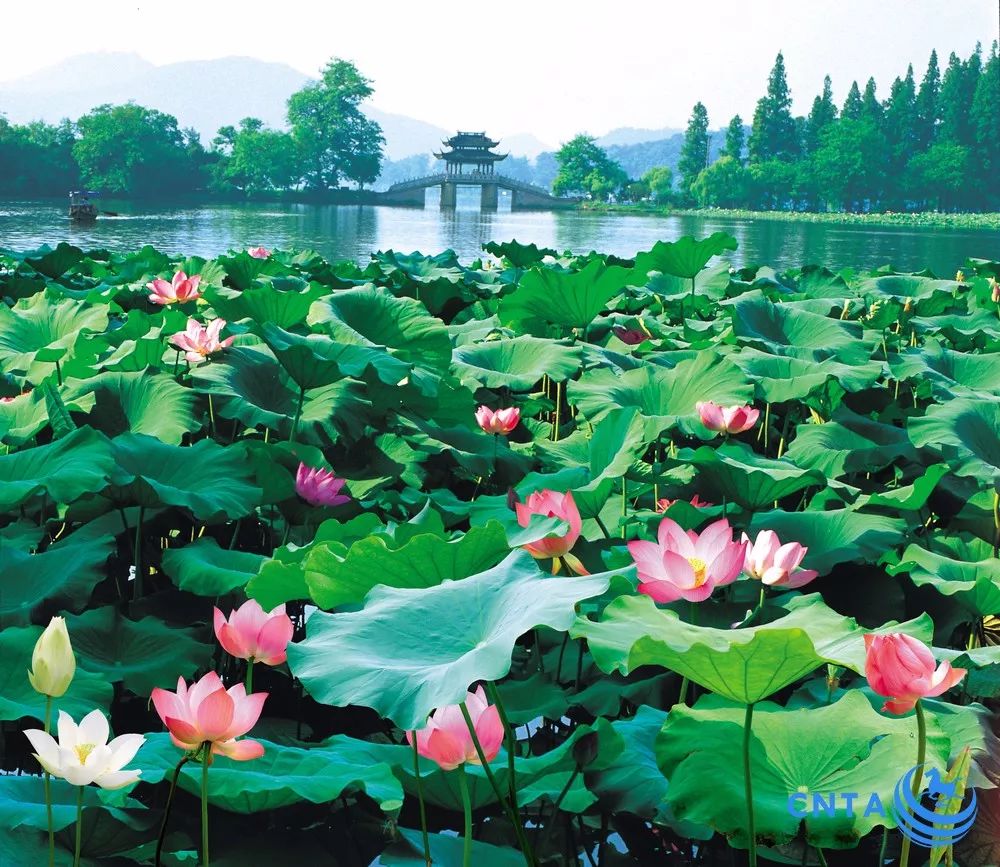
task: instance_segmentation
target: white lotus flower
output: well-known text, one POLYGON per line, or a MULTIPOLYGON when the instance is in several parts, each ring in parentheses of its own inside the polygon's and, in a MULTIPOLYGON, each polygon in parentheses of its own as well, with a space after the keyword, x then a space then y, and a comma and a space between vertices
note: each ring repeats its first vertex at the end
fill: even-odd
POLYGON ((60 711, 57 724, 58 741, 43 730, 29 729, 24 732, 35 749, 35 756, 45 771, 76 786, 84 786, 94 783, 105 789, 118 789, 137 781, 142 771, 122 769, 131 760, 145 741, 144 736, 137 734, 120 735, 108 743, 110 731, 107 719, 100 710, 94 710, 85 716, 78 726, 65 711, 60 711))

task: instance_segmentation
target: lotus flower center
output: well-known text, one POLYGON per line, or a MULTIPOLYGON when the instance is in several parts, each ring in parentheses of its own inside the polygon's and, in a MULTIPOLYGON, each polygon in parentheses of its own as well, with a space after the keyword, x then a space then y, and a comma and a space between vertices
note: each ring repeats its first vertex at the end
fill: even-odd
POLYGON ((79 744, 74 748, 79 761, 81 764, 85 764, 89 756, 95 748, 95 744, 90 743, 86 744, 79 744))
POLYGON ((687 559, 694 573, 694 586, 699 587, 704 584, 707 578, 707 565, 704 560, 696 557, 692 557, 687 559))

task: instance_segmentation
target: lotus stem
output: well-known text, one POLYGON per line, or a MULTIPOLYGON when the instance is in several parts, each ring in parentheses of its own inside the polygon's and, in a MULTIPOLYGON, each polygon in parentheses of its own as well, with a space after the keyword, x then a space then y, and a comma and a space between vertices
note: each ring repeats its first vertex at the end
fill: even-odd
POLYGON ((509 794, 512 811, 520 817, 520 812, 517 799, 516 774, 515 764, 516 754, 516 733, 508 718, 495 682, 489 681, 486 685, 487 694, 497 708, 500 719, 505 731, 508 760, 509 794))
MULTIPOLYGON (((54 840, 54 832, 53 811, 51 795, 51 776, 49 772, 45 770, 44 777, 44 792, 46 804, 49 850, 49 857, 48 861, 49 867, 53 867, 55 847, 54 840)), ((44 726, 44 732, 50 733, 51 719, 52 697, 46 694, 46 700, 44 726)))
POLYGON ((61 374, 61 367, 58 358, 55 362, 55 367, 57 375, 57 382, 59 386, 63 386, 63 382, 61 374))
POLYGON ((418 797, 423 849, 426 867, 431 867, 432 863, 430 851, 427 825, 426 810, 423 794, 422 780, 419 765, 419 754, 415 729, 412 733, 412 746, 414 758, 414 771, 418 797))
MULTIPOLYGON (((918 747, 916 771, 913 778, 912 793, 918 799, 922 783, 923 767, 926 757, 926 722, 921 702, 918 698, 915 706, 918 734, 918 747)), ((908 867, 910 848, 910 838, 904 835, 900 857, 899 867, 908 867)))
POLYGON ((885 856, 888 838, 888 828, 883 825, 882 840, 879 853, 878 867, 884 867, 885 861, 885 856))
POLYGON ((611 539, 611 535, 607 527, 602 520, 599 515, 595 515, 595 520, 601 530, 606 539, 611 539))
POLYGON ((135 570, 133 594, 134 601, 142 597, 144 588, 142 559, 141 552, 141 532, 144 507, 140 505, 137 518, 134 539, 134 560, 135 570))
POLYGON ((687 701, 687 694, 689 687, 689 678, 683 675, 678 697, 677 704, 686 705, 687 701))
POLYGON ((210 867, 209 845, 208 804, 208 772, 211 753, 211 743, 207 742, 203 745, 201 791, 201 831, 202 863, 203 867, 210 867))
POLYGON ((826 859, 821 847, 815 847, 818 859, 821 867, 828 867, 826 859))
POLYGON ((74 854, 73 867, 79 867, 81 854, 81 839, 84 786, 78 786, 76 809, 75 836, 74 854))
MULTIPOLYGON (((757 867, 757 856, 752 784, 750 754, 750 746, 752 719, 754 704, 749 702, 746 707, 743 743, 743 764, 745 788, 745 797, 747 804, 748 838, 749 842, 749 867, 757 867)), ((905 867, 905 863, 900 866, 905 867)))
POLYGON ((252 693, 253 683, 253 678, 254 660, 251 656, 247 661, 245 683, 245 691, 248 695, 252 693))
POLYGON ((470 867, 471 863, 472 833, 472 811, 466 772, 464 763, 458 765, 459 786, 463 805, 464 822, 463 839, 463 867, 470 867))
POLYGON ((296 436, 302 410, 304 399, 305 388, 300 386, 296 410, 288 442, 293 444, 296 440, 296 436))
POLYGON ((994 490, 993 509, 994 528, 993 555, 995 559, 1000 553, 1000 489, 994 490))
POLYGON ((175 768, 172 777, 159 833, 155 852, 154 867, 161 867, 162 850, 164 842, 172 807, 177 781, 182 768, 191 758, 191 754, 185 754, 181 759, 175 768))
POLYGON ((621 493, 621 535, 622 539, 626 539, 627 495, 627 481, 625 476, 622 476, 621 481, 622 488, 621 493))
POLYGON ((552 437, 554 442, 559 440, 561 409, 561 405, 562 383, 558 381, 555 385, 555 416, 552 437))

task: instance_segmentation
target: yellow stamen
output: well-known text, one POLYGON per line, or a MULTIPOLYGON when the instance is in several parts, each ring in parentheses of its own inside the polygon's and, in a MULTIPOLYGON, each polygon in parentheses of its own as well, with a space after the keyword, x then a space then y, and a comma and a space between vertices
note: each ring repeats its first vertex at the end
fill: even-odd
POLYGON ((75 747, 76 754, 81 764, 85 764, 89 756, 94 749, 96 745, 88 743, 89 744, 80 744, 75 747))
POLYGON ((701 559, 696 557, 687 558, 694 572, 695 581, 694 586, 699 587, 704 584, 707 579, 707 564, 701 559))

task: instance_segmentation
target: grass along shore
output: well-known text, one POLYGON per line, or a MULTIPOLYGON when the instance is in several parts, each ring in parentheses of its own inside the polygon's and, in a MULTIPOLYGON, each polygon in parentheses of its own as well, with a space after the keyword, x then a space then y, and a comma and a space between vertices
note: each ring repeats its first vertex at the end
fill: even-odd
POLYGON ((855 213, 843 212, 758 211, 742 209, 705 208, 699 209, 679 209, 645 203, 633 204, 611 204, 587 202, 580 206, 582 210, 604 213, 641 214, 660 216, 689 216, 707 218, 823 223, 866 226, 897 226, 921 228, 943 228, 981 230, 1000 230, 1000 213, 894 212, 855 213))

